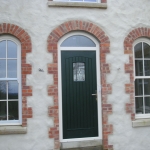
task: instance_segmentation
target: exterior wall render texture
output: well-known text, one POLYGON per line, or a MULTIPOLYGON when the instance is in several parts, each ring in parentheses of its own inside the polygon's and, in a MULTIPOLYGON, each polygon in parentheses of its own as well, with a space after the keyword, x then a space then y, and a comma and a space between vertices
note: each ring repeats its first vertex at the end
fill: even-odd
POLYGON ((130 74, 124 66, 128 67, 129 66, 124 64, 130 64, 132 61, 132 54, 124 54, 124 41, 130 31, 141 27, 146 28, 150 28, 150 15, 148 6, 150 6, 150 1, 145 0, 141 1, 133 0, 129 1, 121 0, 111 0, 107 1, 108 9, 104 10, 99 9, 65 8, 55 8, 47 7, 47 0, 25 1, 12 0, 12 1, 1 0, 0 11, 0 24, 7 23, 14 24, 24 29, 28 33, 31 38, 32 48, 32 52, 27 54, 26 63, 32 65, 32 74, 26 76, 26 85, 32 85, 32 96, 26 98, 28 106, 32 108, 33 112, 32 119, 29 119, 27 124, 28 130, 27 134, 19 135, 0 135, 0 149, 5 150, 11 149, 12 150, 50 150, 54 149, 54 140, 48 137, 48 131, 55 126, 53 119, 54 118, 47 115, 52 115, 50 111, 48 113, 48 107, 53 107, 57 101, 47 94, 47 88, 51 85, 56 84, 52 74, 47 73, 47 65, 53 64, 57 56, 53 57, 53 55, 47 51, 47 39, 50 33, 56 28, 63 23, 72 20, 82 20, 96 25, 104 31, 109 38, 110 42, 110 53, 106 55, 106 63, 110 64, 110 73, 106 75, 107 84, 108 83, 112 85, 112 93, 107 95, 107 103, 112 104, 113 113, 108 116, 108 124, 113 124, 113 134, 108 136, 108 145, 113 145, 113 150, 146 150, 150 148, 150 140, 149 127, 132 128, 131 118, 129 113, 133 114, 133 109, 131 112, 129 107, 126 108, 126 104, 132 105, 130 96, 124 86, 128 84, 130 88, 130 74), (39 67, 45 71, 43 72, 38 72, 39 67), (125 110, 129 108, 129 112, 125 110))

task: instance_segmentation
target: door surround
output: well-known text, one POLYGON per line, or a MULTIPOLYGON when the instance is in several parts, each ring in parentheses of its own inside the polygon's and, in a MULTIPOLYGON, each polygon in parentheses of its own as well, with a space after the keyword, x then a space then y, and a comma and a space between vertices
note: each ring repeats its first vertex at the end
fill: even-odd
POLYGON ((92 36, 84 32, 74 31, 75 32, 71 32, 65 35, 59 40, 58 45, 58 90, 59 108, 59 120, 60 138, 60 142, 78 141, 90 140, 101 139, 102 139, 102 123, 101 106, 101 87, 100 82, 101 84, 100 78, 100 74, 99 52, 99 42, 92 36), (97 87, 98 93, 97 91, 98 105, 98 137, 81 138, 67 139, 63 139, 63 132, 62 125, 63 127, 62 121, 63 123, 62 116, 62 89, 61 70, 61 51, 65 50, 66 51, 81 51, 82 48, 82 51, 95 51, 96 53, 96 67, 97 73, 96 71, 97 77, 97 87), (68 38, 75 35, 81 35, 87 37, 93 41, 96 45, 96 47, 62 47, 60 46, 63 42, 64 41, 68 38))
POLYGON ((104 149, 113 149, 113 145, 109 145, 108 142, 108 138, 109 134, 112 134, 113 130, 113 125, 108 123, 108 117, 112 112, 112 105, 107 102, 107 95, 112 93, 112 89, 111 84, 107 84, 106 76, 109 72, 110 74, 110 69, 109 65, 106 61, 106 57, 107 53, 110 53, 110 48, 109 50, 110 44, 109 38, 107 35, 100 27, 91 22, 84 21, 80 20, 73 20, 62 23, 59 26, 52 30, 48 37, 47 42, 47 44, 48 52, 52 53, 53 57, 53 62, 51 62, 48 66, 48 73, 52 75, 53 75, 53 84, 48 86, 48 95, 52 97, 54 102, 53 106, 49 106, 48 108, 49 116, 54 118, 54 126, 49 128, 48 135, 49 133, 49 137, 54 139, 54 149, 58 149, 60 148, 59 129, 59 117, 58 113, 59 109, 58 104, 58 66, 58 59, 57 55, 58 47, 58 42, 62 36, 72 31, 83 31, 93 35, 93 36, 97 38, 100 43, 100 60, 101 80, 101 84, 102 88, 101 92, 102 106, 102 123, 103 141, 103 145, 104 149))

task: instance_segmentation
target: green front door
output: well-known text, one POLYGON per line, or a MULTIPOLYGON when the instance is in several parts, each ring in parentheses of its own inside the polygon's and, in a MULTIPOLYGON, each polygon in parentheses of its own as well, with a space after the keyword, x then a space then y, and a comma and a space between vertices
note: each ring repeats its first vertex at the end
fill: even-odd
POLYGON ((98 135, 98 119, 97 110, 98 112, 97 105, 97 98, 95 94, 97 93, 96 68, 96 52, 94 51, 61 51, 61 61, 62 83, 62 105, 63 135, 63 139, 79 138, 92 137, 97 137, 98 135))

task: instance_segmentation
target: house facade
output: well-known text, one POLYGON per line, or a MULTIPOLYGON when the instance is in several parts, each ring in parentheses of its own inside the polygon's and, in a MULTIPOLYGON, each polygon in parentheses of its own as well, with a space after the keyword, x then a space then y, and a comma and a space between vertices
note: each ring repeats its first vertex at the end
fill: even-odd
POLYGON ((150 91, 150 18, 150 1, 146 0, 142 1, 133 0, 129 1, 121 0, 81 1, 83 2, 36 0, 37 1, 10 0, 12 1, 1 0, 0 11, 0 150, 55 150, 71 148, 95 146, 102 146, 104 150, 146 150, 150 148, 150 91))

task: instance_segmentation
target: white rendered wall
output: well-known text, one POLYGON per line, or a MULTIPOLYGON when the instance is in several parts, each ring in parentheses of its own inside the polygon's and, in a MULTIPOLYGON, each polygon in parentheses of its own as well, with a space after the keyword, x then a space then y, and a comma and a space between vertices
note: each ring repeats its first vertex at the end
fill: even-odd
POLYGON ((32 53, 27 55, 27 63, 32 64, 32 74, 27 76, 27 85, 31 85, 33 88, 33 96, 28 98, 28 106, 33 107, 33 118, 28 119, 28 130, 27 134, 19 135, 0 135, 0 150, 50 150, 54 148, 53 140, 48 138, 48 128, 53 126, 53 119, 48 116, 48 106, 53 105, 53 99, 47 93, 47 86, 53 83, 52 75, 47 74, 47 64, 52 62, 52 55, 47 52, 47 37, 51 31, 62 23, 71 20, 83 20, 92 22, 102 28, 110 38, 110 54, 107 55, 107 63, 111 63, 111 72, 107 77, 107 81, 112 84, 112 93, 108 97, 108 103, 111 103, 113 107, 113 114, 109 116, 109 123, 114 125, 114 134, 109 136, 109 144, 114 146, 114 150, 146 150, 150 149, 150 127, 132 128, 130 114, 126 114, 125 109, 125 103, 129 102, 129 95, 125 93, 124 83, 129 83, 129 74, 124 74, 124 63, 129 63, 128 55, 124 55, 123 41, 129 32, 135 28, 140 27, 150 27, 150 0, 108 0, 108 9, 99 9, 55 7, 47 7, 47 0, 0 0, 0 23, 4 23, 4 22, 18 25, 28 32, 31 38, 32 46, 32 53), (38 72, 39 67, 45 71, 43 72, 38 72))

